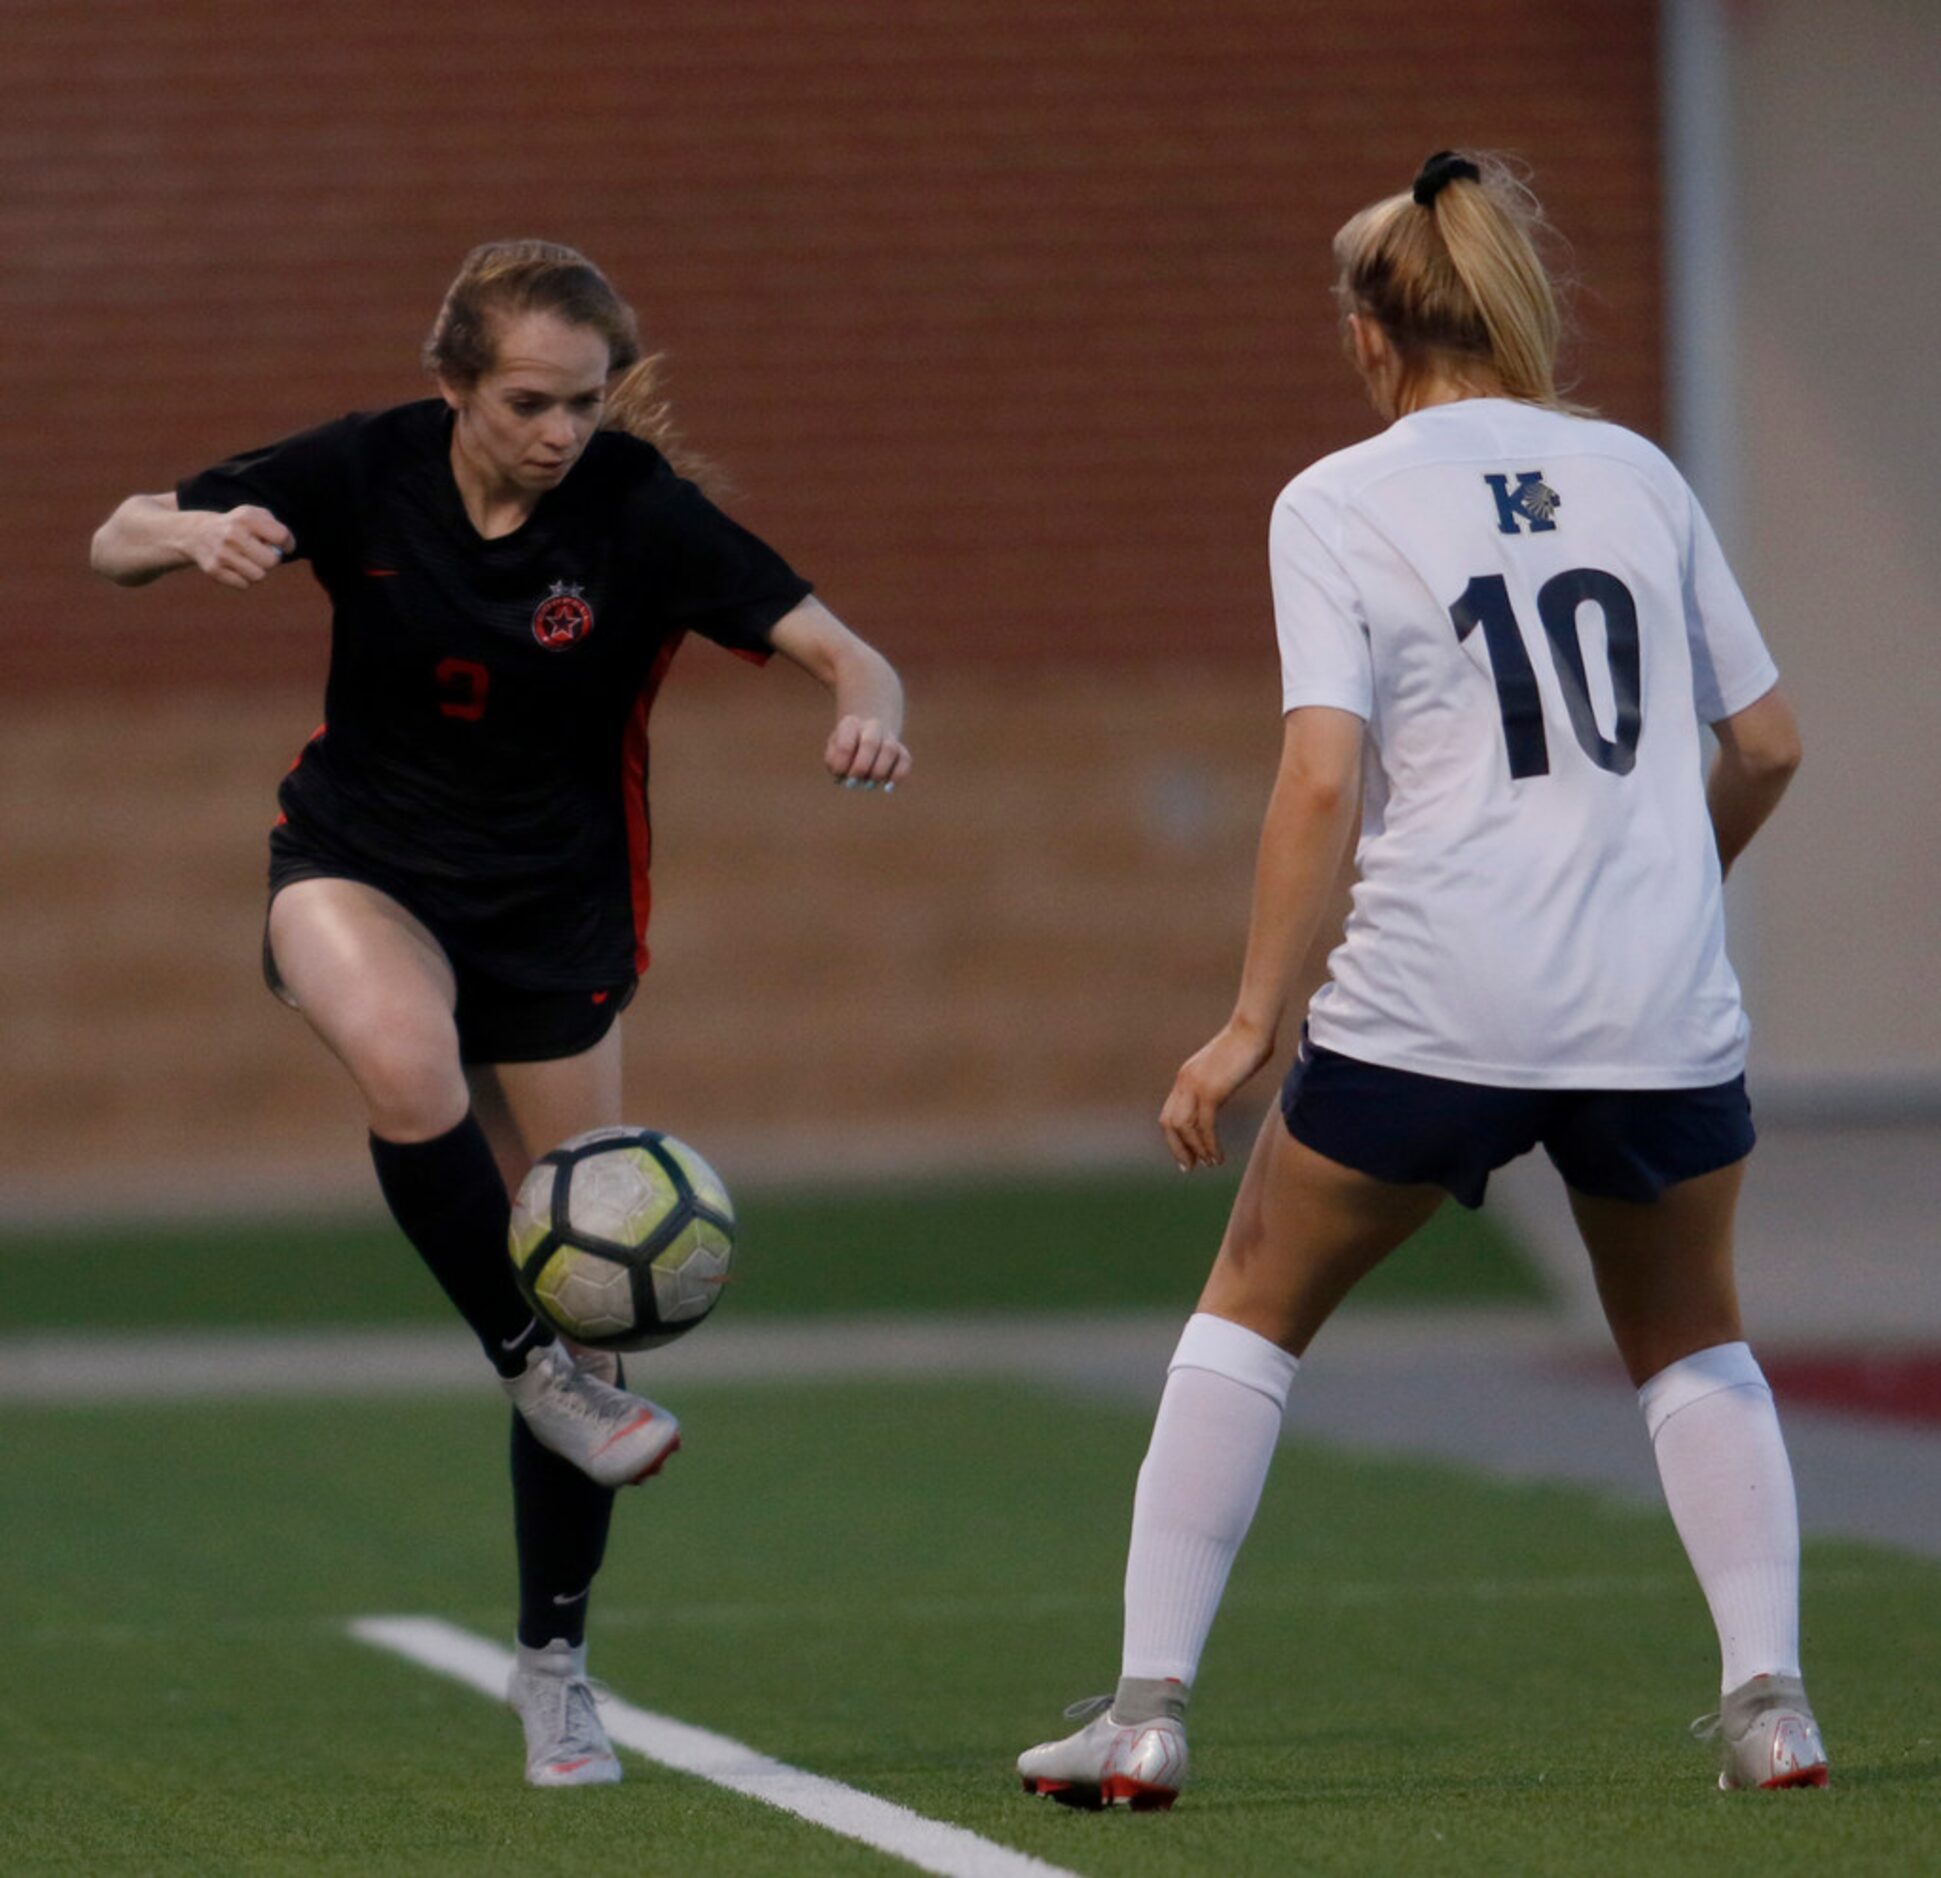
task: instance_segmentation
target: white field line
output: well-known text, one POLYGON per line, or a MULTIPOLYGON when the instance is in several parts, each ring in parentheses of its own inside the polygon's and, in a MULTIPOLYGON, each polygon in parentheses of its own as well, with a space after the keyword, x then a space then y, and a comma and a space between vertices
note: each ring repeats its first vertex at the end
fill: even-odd
MULTIPOLYGON (((658 1764, 705 1780, 794 1815, 945 1878, 1076 1878, 1075 1874, 956 1827, 784 1763, 729 1738, 612 1698, 601 1706, 609 1737, 658 1764)), ((506 1649, 436 1618, 368 1617, 352 1621, 350 1632, 362 1642, 397 1654, 495 1698, 502 1698, 515 1659, 506 1649)))

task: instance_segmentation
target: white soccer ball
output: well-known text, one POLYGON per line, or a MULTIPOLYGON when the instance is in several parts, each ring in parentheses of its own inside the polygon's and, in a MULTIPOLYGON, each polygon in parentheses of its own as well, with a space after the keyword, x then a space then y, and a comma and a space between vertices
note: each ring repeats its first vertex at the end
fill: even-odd
POLYGON ((673 1137, 645 1128, 617 1127, 590 1131, 560 1145, 533 1166, 514 1201, 507 1245, 521 1289, 542 1317, 577 1343, 617 1350, 653 1348, 694 1327, 712 1310, 730 1276, 735 1229, 733 1204, 717 1174, 695 1150, 673 1137))

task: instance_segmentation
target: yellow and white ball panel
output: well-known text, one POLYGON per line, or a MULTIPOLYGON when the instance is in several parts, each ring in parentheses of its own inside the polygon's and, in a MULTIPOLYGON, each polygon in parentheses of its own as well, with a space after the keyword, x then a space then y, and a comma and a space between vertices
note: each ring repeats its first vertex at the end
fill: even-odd
POLYGON ((551 1226, 557 1170, 551 1163, 541 1162, 532 1167, 522 1182, 513 1204, 508 1238, 509 1250, 516 1267, 522 1269, 537 1252, 551 1226))
POLYGON ((571 1163, 567 1199, 567 1221, 575 1238, 602 1240, 617 1246, 639 1245, 651 1239, 662 1223, 681 1203, 677 1185, 654 1155, 645 1147, 631 1146, 598 1153, 571 1163))
POLYGON ((734 1219, 733 1207, 724 1183, 709 1163, 689 1145, 671 1136, 663 1136, 660 1150, 679 1167, 697 1203, 732 1223, 734 1219))
POLYGON ((650 1268, 656 1313, 663 1324, 680 1325, 702 1317, 714 1306, 728 1277, 733 1245, 725 1232, 711 1220, 692 1216, 674 1240, 655 1257, 650 1268))
POLYGON ((575 1247, 560 1246, 545 1263, 533 1290, 551 1320, 570 1336, 597 1338, 626 1334, 635 1327, 632 1275, 625 1265, 575 1247))

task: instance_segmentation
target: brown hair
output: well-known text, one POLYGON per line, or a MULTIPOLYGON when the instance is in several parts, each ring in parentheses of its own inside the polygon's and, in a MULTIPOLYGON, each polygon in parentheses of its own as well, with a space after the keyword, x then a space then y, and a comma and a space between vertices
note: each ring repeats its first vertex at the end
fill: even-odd
POLYGON ((457 387, 473 386, 495 363, 500 321, 540 311, 597 333, 607 342, 613 379, 607 391, 601 427, 620 430, 653 444, 681 474, 718 482, 707 464, 686 450, 659 382, 664 354, 643 355, 636 316, 595 265, 569 246, 528 239, 487 242, 470 251, 448 290, 422 353, 427 368, 457 387))
POLYGON ((1537 249, 1550 232, 1540 206, 1522 175, 1505 158, 1489 153, 1439 152, 1425 163, 1412 190, 1377 202, 1351 218, 1335 235, 1336 293, 1344 311, 1375 320, 1400 357, 1403 391, 1432 373, 1462 378, 1466 367, 1485 366, 1511 398, 1582 415, 1590 413, 1560 396, 1555 375, 1564 324, 1552 278, 1537 249))

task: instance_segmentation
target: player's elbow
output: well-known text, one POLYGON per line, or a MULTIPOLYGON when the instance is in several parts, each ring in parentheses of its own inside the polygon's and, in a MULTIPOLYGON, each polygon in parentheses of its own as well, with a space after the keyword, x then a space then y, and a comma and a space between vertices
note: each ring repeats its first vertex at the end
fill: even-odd
POLYGON ((95 531, 90 541, 89 566, 94 574, 118 586, 139 585, 147 577, 130 531, 130 517, 142 498, 131 497, 121 503, 95 531))
POLYGON ((1345 815, 1352 806, 1356 793, 1356 780, 1333 769, 1314 766, 1297 766, 1284 773, 1279 794, 1287 811, 1305 821, 1331 822, 1345 815))
POLYGON ((1796 727, 1784 738, 1776 741, 1761 751, 1755 772, 1772 781, 1789 781, 1798 770, 1803 759, 1803 746, 1796 727))
POLYGON ((1786 699, 1776 689, 1745 710, 1716 726, 1722 750, 1741 773, 1759 782, 1785 784, 1800 766, 1804 752, 1798 721, 1786 699))
POLYGON ((94 531, 89 550, 89 567, 94 574, 117 585, 129 585, 129 577, 116 550, 116 522, 119 515, 119 511, 94 531))
POLYGON ((1790 711, 1786 711, 1761 724, 1756 735, 1739 737, 1735 742, 1734 755, 1740 766, 1748 775, 1765 782, 1786 782, 1798 770, 1803 759, 1803 744, 1798 726, 1790 711))

